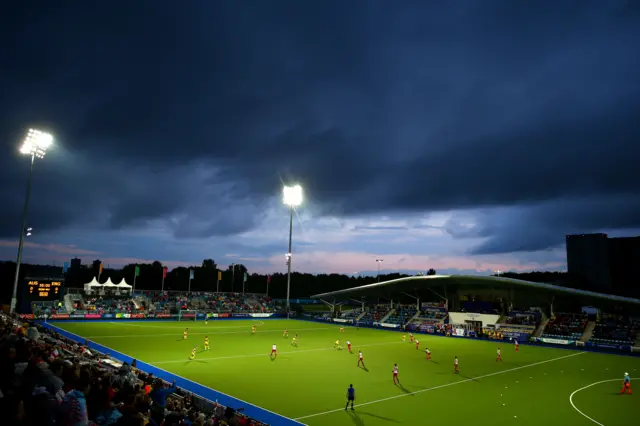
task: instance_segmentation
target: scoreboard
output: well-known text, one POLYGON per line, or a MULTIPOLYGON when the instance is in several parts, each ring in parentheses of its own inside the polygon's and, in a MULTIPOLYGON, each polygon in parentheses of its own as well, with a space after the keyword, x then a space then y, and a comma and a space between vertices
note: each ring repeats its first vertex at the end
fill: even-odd
POLYGON ((33 301, 40 300, 46 301, 49 300, 59 300, 62 296, 63 280, 39 279, 28 279, 26 282, 26 295, 28 299, 33 301))

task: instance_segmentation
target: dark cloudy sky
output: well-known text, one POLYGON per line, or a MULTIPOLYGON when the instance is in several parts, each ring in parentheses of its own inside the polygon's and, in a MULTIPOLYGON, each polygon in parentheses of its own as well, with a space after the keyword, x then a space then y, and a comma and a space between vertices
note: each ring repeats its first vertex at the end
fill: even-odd
POLYGON ((565 233, 600 231, 629 236, 640 230, 640 2, 630 0, 502 1, 262 1, 170 0, 108 2, 23 0, 4 5, 0 24, 0 178, 3 207, 0 211, 0 257, 14 258, 29 162, 16 151, 29 126, 50 130, 57 142, 44 160, 36 164, 29 223, 36 230, 25 251, 26 261, 61 262, 73 256, 115 264, 158 259, 171 266, 196 263, 209 256, 222 265, 240 261, 254 271, 284 271, 289 212, 281 203, 281 182, 301 182, 307 196, 296 217, 294 228, 294 269, 311 272, 375 270, 375 258, 385 258, 384 269, 492 270, 564 269, 563 241, 565 233))

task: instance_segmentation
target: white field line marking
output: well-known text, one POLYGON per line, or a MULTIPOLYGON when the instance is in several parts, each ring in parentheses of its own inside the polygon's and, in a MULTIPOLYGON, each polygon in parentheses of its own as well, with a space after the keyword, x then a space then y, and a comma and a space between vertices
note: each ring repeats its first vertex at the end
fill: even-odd
MULTIPOLYGON (((572 354, 554 358, 538 362, 523 366, 513 368, 492 373, 442 385, 437 386, 416 391, 397 395, 381 399, 358 404, 355 406, 360 407, 365 406, 413 395, 444 388, 472 381, 502 374, 552 362, 584 354, 587 352, 579 352, 572 354)), ((344 407, 337 409, 294 418, 296 420, 300 420, 338 412, 344 411, 344 407)))
MULTIPOLYGON (((136 338, 145 337, 168 336, 176 336, 180 337, 182 333, 176 332, 177 333, 163 334, 159 334, 155 333, 149 334, 140 334, 118 335, 113 335, 101 336, 97 335, 93 336, 87 336, 86 339, 120 338, 125 338, 132 337, 136 338)), ((232 334, 250 334, 250 330, 248 329, 245 331, 236 331, 218 332, 214 331, 204 332, 189 332, 189 335, 209 335, 232 334)), ((331 329, 331 327, 327 327, 323 328, 311 328, 289 329, 289 331, 307 331, 324 330, 331 329)), ((282 330, 263 330, 259 333, 282 333, 282 330)))
MULTIPOLYGON (((233 400, 238 401, 246 405, 249 405, 254 407, 265 411, 280 417, 294 421, 304 426, 307 426, 302 423, 267 409, 248 402, 219 391, 199 383, 163 369, 162 368, 153 366, 155 368, 168 374, 172 376, 194 384, 198 386, 210 389, 219 394, 226 396, 233 400)), ((78 337, 78 343, 87 339, 74 333, 73 333, 51 324, 48 325, 51 327, 57 329, 78 337)), ((126 358, 137 359, 137 358, 119 351, 114 350, 110 348, 106 348, 114 352, 124 356, 126 358)), ((215 402, 206 398, 201 395, 198 396, 206 400, 211 403, 215 402)))
MULTIPOLYGON (((265 357, 269 356, 269 351, 266 351, 259 354, 248 354, 244 355, 228 356, 208 358, 198 358, 198 360, 210 360, 233 359, 239 358, 260 357, 265 357)), ((336 351, 336 348, 321 348, 319 349, 313 349, 296 351, 278 352, 278 355, 285 354, 293 354, 313 352, 326 351, 336 351)), ((373 344, 357 345, 357 348, 379 346, 383 346, 395 344, 402 344, 402 342, 387 342, 383 343, 377 343, 373 344)), ((149 362, 149 364, 157 365, 158 364, 181 363, 188 362, 186 358, 179 360, 165 361, 149 362)))
POLYGON ((611 380, 606 380, 595 382, 583 387, 576 390, 570 395, 569 400, 571 405, 576 411, 587 419, 596 424, 600 426, 604 426, 603 424, 590 417, 577 408, 573 401, 574 395, 581 391, 589 388, 596 385, 609 382, 617 381, 622 379, 609 379, 611 380))

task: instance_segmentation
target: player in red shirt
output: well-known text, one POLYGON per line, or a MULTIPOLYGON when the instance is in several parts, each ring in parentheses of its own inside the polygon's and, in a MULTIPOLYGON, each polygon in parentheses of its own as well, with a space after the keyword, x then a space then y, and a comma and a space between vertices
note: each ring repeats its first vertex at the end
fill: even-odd
POLYGON ((348 339, 346 342, 348 349, 349 352, 352 353, 351 344, 351 343, 348 339))
POLYGON ((515 340, 515 351, 516 353, 519 352, 519 344, 518 340, 515 340))
POLYGON ((500 348, 497 349, 496 362, 498 362, 502 363, 503 361, 502 359, 501 352, 500 348))
POLYGON ((459 374, 459 362, 457 356, 455 356, 454 359, 454 374, 459 374))
POLYGON ((273 344, 272 346, 272 350, 270 356, 270 358, 275 357, 277 357, 277 349, 276 344, 273 344))
POLYGON ((395 363, 392 371, 393 375, 393 380, 394 384, 400 384, 400 381, 398 377, 398 367, 395 363))
POLYGON ((415 340, 416 350, 419 350, 419 341, 417 339, 415 340))
POLYGON ((361 351, 359 351, 358 358, 357 366, 359 367, 361 363, 363 368, 366 368, 363 359, 363 355, 361 351))
POLYGON ((426 353, 426 360, 429 361, 431 360, 431 353, 429 349, 427 347, 425 351, 426 353))

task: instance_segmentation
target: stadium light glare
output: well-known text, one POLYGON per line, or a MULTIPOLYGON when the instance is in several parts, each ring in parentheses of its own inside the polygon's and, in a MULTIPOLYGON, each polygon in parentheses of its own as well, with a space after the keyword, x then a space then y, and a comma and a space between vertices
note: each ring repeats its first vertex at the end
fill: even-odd
POLYGON ((285 205, 292 207, 296 207, 301 204, 303 200, 303 196, 302 187, 299 185, 292 186, 285 186, 283 189, 283 201, 285 205))
POLYGON ((51 134, 34 129, 29 129, 28 133, 23 142, 20 148, 20 153, 27 155, 31 155, 36 158, 42 159, 53 143, 53 137, 51 134))
POLYGON ((14 314, 17 304, 17 292, 22 255, 24 243, 24 238, 31 235, 31 228, 27 228, 26 223, 29 204, 34 166, 36 158, 43 159, 48 149, 52 146, 54 139, 51 134, 33 128, 28 130, 28 133, 19 149, 20 154, 31 156, 30 169, 28 180, 25 200, 22 217, 22 223, 18 248, 13 289, 10 307, 10 314, 14 314))
POLYGON ((303 193, 301 185, 295 184, 297 185, 283 187, 283 203, 289 207, 289 232, 288 251, 286 255, 287 261, 287 291, 286 304, 287 318, 289 318, 290 304, 290 289, 291 275, 292 253, 292 234, 293 214, 294 208, 302 204, 303 198, 303 193))

